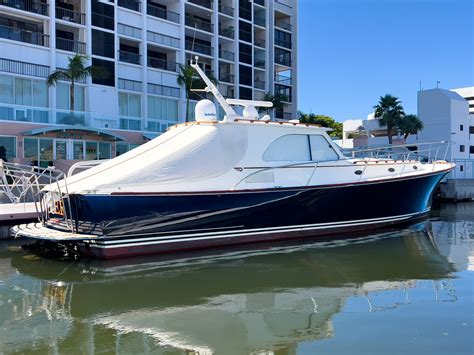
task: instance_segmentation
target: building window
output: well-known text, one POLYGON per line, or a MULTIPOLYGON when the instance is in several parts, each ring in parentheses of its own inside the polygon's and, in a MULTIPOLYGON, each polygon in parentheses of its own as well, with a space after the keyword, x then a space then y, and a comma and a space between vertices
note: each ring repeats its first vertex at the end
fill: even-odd
MULTIPOLYGON (((178 120, 178 101, 170 99, 162 98, 148 95, 147 100, 148 98, 148 118, 153 119, 176 121, 178 120)), ((162 131, 160 130, 153 130, 156 131, 162 131)))
POLYGON ((463 125, 460 125, 460 131, 463 131, 463 125))
POLYGON ((469 128, 469 132, 470 134, 474 134, 474 126, 470 126, 469 128))
POLYGON ((51 166, 53 159, 53 138, 24 138, 24 158, 28 158, 32 161, 33 165, 44 167, 51 166))
POLYGON ((465 152, 465 146, 464 145, 460 145, 460 152, 465 152))
POLYGON ((249 45, 243 43, 239 43, 239 61, 243 63, 250 64, 251 66, 252 62, 252 47, 249 45))
POLYGON ((119 95, 119 115, 124 116, 141 117, 141 100, 140 95, 120 92, 119 95))
MULTIPOLYGON (((58 109, 71 110, 70 103, 70 85, 63 83, 58 83, 56 86, 56 102, 57 100, 56 106, 58 109)), ((84 111, 85 107, 85 95, 84 93, 85 89, 83 86, 79 86, 75 85, 74 90, 74 106, 73 110, 78 111, 84 111)))
POLYGON ((100 27, 111 30, 114 30, 114 7, 110 5, 103 1, 96 0, 91 1, 92 12, 91 10, 92 24, 94 26, 100 27))
POLYGON ((139 146, 140 145, 132 143, 118 142, 120 143, 116 143, 116 156, 119 156, 139 146))
POLYGON ((252 77, 252 68, 248 66, 243 65, 239 65, 239 81, 241 85, 253 86, 252 85, 253 82, 252 77))
POLYGON ((12 136, 0 136, 0 159, 7 161, 10 159, 16 158, 16 137, 12 136))
POLYGON ((102 31, 96 30, 92 30, 92 54, 104 57, 115 58, 114 39, 114 34, 102 31))
POLYGON ((48 107, 48 89, 46 81, 33 80, 29 79, 9 77, 9 76, 0 75, 0 103, 23 105, 41 107, 48 107))
POLYGON ((460 172, 463 172, 464 170, 464 166, 462 165, 459 166, 460 172))
POLYGON ((239 98, 241 99, 248 100, 252 100, 252 89, 240 86, 239 87, 239 98))
POLYGON ((93 84, 97 84, 109 86, 115 86, 115 65, 113 61, 109 61, 96 58, 92 58, 92 65, 95 66, 104 68, 106 75, 98 77, 92 77, 92 80, 93 84))
POLYGON ((470 146, 470 154, 474 154, 474 146, 470 146))

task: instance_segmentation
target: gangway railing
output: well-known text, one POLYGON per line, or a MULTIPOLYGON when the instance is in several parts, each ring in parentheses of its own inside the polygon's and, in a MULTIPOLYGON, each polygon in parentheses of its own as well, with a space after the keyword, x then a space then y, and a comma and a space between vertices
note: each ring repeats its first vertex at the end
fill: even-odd
POLYGON ((62 216, 69 230, 74 231, 71 207, 67 185, 62 171, 52 166, 45 168, 6 162, 0 159, 0 195, 6 196, 11 203, 17 203, 34 202, 37 214, 40 221, 44 224, 51 214, 62 216), (45 190, 48 186, 52 187, 46 191, 45 190))

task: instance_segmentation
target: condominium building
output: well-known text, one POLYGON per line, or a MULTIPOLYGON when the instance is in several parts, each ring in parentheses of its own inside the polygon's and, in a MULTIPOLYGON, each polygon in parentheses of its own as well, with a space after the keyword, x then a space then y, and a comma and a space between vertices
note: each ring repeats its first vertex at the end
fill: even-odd
MULTIPOLYGON (((163 132, 170 126, 185 120, 187 92, 176 83, 181 65, 198 56, 202 68, 218 80, 221 93, 228 98, 261 99, 266 92, 283 94, 286 100, 283 109, 273 113, 276 118, 287 119, 296 116, 296 54, 297 0, 146 0, 45 0, 0 0, 0 155, 11 161, 55 166, 68 165, 77 160, 111 158, 151 139, 163 132), (76 53, 87 55, 87 64, 104 68, 109 75, 98 77, 88 77, 74 85, 74 108, 70 102, 69 82, 61 81, 55 86, 47 87, 46 79, 53 70, 67 68, 68 60, 76 53)), ((191 93, 191 109, 203 93, 191 93)))

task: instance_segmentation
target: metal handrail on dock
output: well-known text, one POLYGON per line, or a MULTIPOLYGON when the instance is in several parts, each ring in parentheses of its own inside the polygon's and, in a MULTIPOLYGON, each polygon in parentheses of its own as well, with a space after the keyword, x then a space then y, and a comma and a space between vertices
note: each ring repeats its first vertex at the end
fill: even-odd
POLYGON ((9 200, 13 203, 25 203, 27 197, 32 197, 39 220, 44 224, 51 214, 57 214, 62 215, 67 226, 70 231, 74 231, 71 207, 68 189, 63 172, 51 166, 46 168, 5 162, 0 159, 0 194, 6 195, 9 200), (43 189, 47 186, 54 186, 56 191, 45 192, 43 189))

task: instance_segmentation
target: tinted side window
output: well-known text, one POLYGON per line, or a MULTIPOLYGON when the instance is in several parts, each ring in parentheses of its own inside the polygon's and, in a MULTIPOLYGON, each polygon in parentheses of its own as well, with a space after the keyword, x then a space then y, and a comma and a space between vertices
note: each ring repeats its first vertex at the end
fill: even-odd
POLYGON ((293 134, 291 135, 286 135, 278 138, 273 142, 269 146, 264 153, 262 159, 265 161, 298 161, 296 162, 310 161, 311 157, 308 136, 306 135, 299 135, 293 134))
POLYGON ((334 150, 327 140, 323 136, 317 135, 310 135, 311 152, 311 156, 313 161, 325 161, 338 160, 339 158, 338 154, 334 150))

